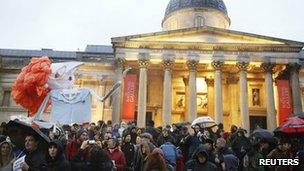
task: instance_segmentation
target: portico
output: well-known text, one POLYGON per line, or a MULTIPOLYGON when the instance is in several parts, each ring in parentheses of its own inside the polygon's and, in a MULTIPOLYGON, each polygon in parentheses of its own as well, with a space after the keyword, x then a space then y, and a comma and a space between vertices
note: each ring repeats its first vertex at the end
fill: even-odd
MULTIPOLYGON (((285 70, 287 64, 300 62, 297 56, 303 45, 302 43, 223 29, 204 26, 204 27, 161 32, 114 38, 112 40, 117 56, 125 61, 125 65, 133 68, 131 73, 138 75, 139 81, 137 96, 137 122, 140 127, 145 126, 147 108, 152 109, 153 115, 152 119, 159 125, 164 125, 182 121, 193 121, 197 116, 209 115, 218 123, 224 123, 227 129, 233 123, 239 123, 242 128, 250 129, 250 116, 266 117, 268 129, 274 129, 277 124, 274 91, 274 84, 273 80, 281 71, 285 70), (203 90, 198 90, 198 84, 204 84, 203 90)), ((297 86, 296 74, 293 74, 293 89, 297 86)), ((294 108, 301 108, 301 103, 294 104, 294 108)))

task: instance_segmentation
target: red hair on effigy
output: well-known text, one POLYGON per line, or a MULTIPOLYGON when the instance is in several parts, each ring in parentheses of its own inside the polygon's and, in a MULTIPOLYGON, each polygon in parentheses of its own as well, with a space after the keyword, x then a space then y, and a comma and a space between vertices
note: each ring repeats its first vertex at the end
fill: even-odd
POLYGON ((48 78, 51 73, 51 60, 46 56, 41 57, 33 57, 28 65, 22 68, 21 72, 18 76, 12 87, 12 96, 15 102, 23 107, 28 110, 29 115, 32 116, 37 112, 41 104, 49 92, 51 90, 45 86, 48 80, 48 78))

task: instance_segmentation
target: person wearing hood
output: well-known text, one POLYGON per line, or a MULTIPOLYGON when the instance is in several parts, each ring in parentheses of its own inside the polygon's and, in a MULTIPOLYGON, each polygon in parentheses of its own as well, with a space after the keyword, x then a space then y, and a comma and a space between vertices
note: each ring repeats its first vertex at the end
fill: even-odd
POLYGON ((224 165, 222 165, 223 170, 228 171, 238 171, 239 165, 239 160, 235 155, 231 154, 226 154, 228 155, 224 155, 224 165))
POLYGON ((14 155, 12 151, 12 144, 8 141, 5 138, 7 137, 2 137, 4 138, 0 143, 0 170, 3 171, 11 171, 13 169, 12 167, 14 159, 14 155))
POLYGON ((51 141, 48 146, 48 150, 46 154, 46 157, 47 171, 69 171, 71 170, 69 162, 66 160, 64 155, 62 145, 57 141, 51 141))
POLYGON ((196 171, 217 171, 217 166, 209 161, 208 160, 208 153, 204 147, 199 147, 196 152, 192 157, 192 159, 187 162, 185 167, 185 171, 189 170, 196 171))

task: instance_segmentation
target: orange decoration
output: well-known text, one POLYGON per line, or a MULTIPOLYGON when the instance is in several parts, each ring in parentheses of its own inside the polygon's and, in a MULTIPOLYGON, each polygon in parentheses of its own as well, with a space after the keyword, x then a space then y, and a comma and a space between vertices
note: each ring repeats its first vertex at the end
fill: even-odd
POLYGON ((50 89, 45 87, 48 80, 48 78, 51 73, 51 62, 47 55, 39 58, 37 57, 32 58, 29 64, 22 69, 15 82, 12 87, 12 95, 15 102, 23 107, 29 111, 29 115, 32 116, 37 112, 41 104, 47 95, 50 91, 50 89))

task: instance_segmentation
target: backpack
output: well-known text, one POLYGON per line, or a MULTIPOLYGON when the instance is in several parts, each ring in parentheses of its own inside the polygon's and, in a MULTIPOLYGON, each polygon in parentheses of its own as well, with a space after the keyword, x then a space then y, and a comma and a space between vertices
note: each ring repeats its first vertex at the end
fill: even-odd
POLYGON ((178 155, 177 149, 171 142, 168 142, 164 143, 164 144, 160 146, 160 150, 161 148, 164 154, 164 157, 169 163, 170 164, 173 166, 176 166, 176 163, 178 155))

